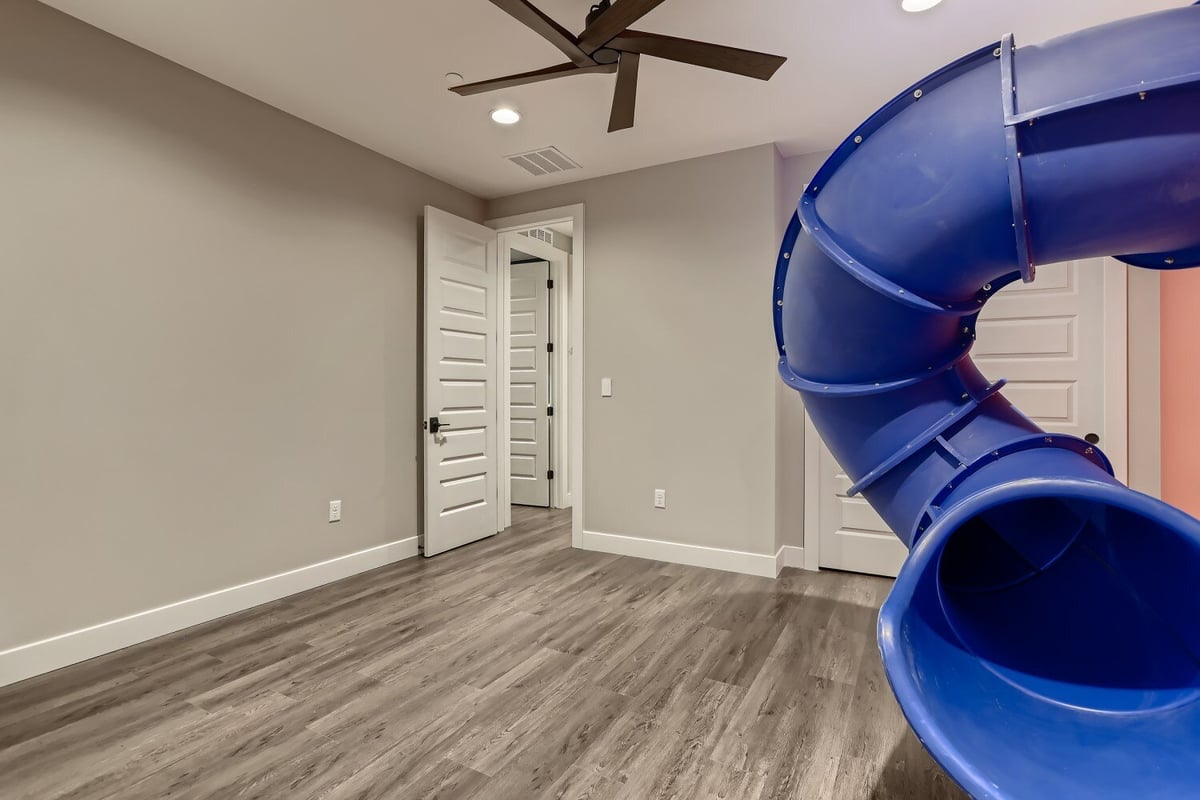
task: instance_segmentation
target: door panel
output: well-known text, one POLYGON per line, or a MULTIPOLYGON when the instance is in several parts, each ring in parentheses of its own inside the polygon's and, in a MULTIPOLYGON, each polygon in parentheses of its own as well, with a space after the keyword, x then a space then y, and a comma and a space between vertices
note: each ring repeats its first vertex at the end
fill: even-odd
MULTIPOLYGON (((1007 286, 988 302, 977 324, 977 339, 972 354, 981 371, 991 379, 1008 378, 1004 393, 1022 412, 1049 431, 1082 437, 1105 430, 1104 260, 1091 260, 1039 266, 1037 280, 1031 284, 1017 283, 1007 286)), ((895 576, 907 555, 906 549, 862 497, 846 497, 851 482, 824 445, 820 444, 818 487, 819 563, 821 567, 895 576)))
POLYGON ((548 262, 531 262, 510 265, 510 445, 511 499, 514 504, 548 507, 551 503, 551 483, 547 473, 550 467, 550 356, 548 350, 550 339, 549 289, 547 284, 550 266, 548 262))
POLYGON ((988 302, 978 322, 975 360, 981 371, 991 379, 1008 378, 1004 393, 1021 411, 1050 432, 1080 436, 1104 432, 1104 262, 1100 259, 1039 266, 1037 280, 1032 284, 1017 283, 1007 286, 988 302))
POLYGON ((497 533, 498 527, 497 503, 498 457, 498 270, 496 236, 493 230, 429 207, 425 208, 425 502, 423 552, 427 557, 497 533), (440 429, 434 433, 430 422, 435 417, 440 429))

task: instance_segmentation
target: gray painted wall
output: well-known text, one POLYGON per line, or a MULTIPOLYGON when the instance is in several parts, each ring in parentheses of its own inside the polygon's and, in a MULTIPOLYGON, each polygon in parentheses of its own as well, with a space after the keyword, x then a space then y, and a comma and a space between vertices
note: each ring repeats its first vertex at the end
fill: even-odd
POLYGON ((0 494, 0 650, 409 536, 417 531, 419 383, 419 232, 425 203, 481 220, 483 202, 29 0, 6 0, 0 29, 0 494), (344 499, 344 522, 333 527, 324 521, 329 498, 344 499))

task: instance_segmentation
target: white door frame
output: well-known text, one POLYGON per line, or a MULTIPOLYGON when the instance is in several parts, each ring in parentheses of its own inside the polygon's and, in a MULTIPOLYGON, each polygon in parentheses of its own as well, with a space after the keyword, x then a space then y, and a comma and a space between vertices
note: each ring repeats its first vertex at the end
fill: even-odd
MULTIPOLYGON (((570 405, 569 391, 564 388, 561 375, 570 375, 567 349, 557 344, 571 342, 570 331, 563 325, 569 325, 570 314, 566 295, 569 289, 569 267, 571 255, 541 240, 522 236, 513 231, 500 231, 499 235, 500 267, 505 284, 501 290, 504 313, 501 323, 501 341, 511 335, 511 324, 507 312, 511 307, 511 286, 508 282, 511 250, 516 249, 549 263, 550 275, 555 287, 550 293, 550 341, 556 344, 551 362, 551 405, 556 411, 551 421, 552 439, 551 464, 558 473, 551 485, 551 509, 571 508, 573 498, 567 488, 569 481, 563 478, 569 475, 569 442, 570 405)), ((502 460, 511 458, 511 416, 505 407, 500 432, 505 439, 501 449, 502 460)), ((510 391, 511 352, 507 349, 500 354, 501 373, 500 392, 510 391)), ((506 460, 501 472, 501 481, 508 472, 511 481, 510 462, 506 460)), ((511 490, 506 498, 501 505, 511 505, 511 490)), ((512 524, 510 515, 507 524, 512 524)))
MULTIPOLYGON (((556 414, 561 401, 567 410, 567 437, 557 436, 554 443, 556 464, 569 463, 570 497, 559 502, 559 481, 555 482, 555 507, 570 505, 574 511, 572 518, 572 546, 582 548, 584 492, 583 469, 584 360, 584 270, 586 237, 584 204, 576 204, 524 214, 488 220, 487 224, 500 234, 565 222, 573 223, 573 252, 567 260, 567 275, 554 275, 557 288, 561 279, 566 290, 567 314, 555 313, 555 336, 561 342, 561 333, 568 333, 569 347, 556 347, 555 374, 569 376, 569 384, 565 396, 555 394, 556 414), (558 323, 565 318, 569 331, 562 331, 558 323)), ((501 457, 501 512, 511 515, 511 507, 507 501, 511 490, 508 458, 501 457)), ((508 403, 498 403, 501 435, 508 444, 507 415, 508 403)), ((507 351, 502 357, 501 391, 508 397, 507 351)), ((507 288, 499 294, 504 297, 502 310, 507 308, 507 288)), ((507 314, 500 314, 501 322, 507 332, 507 314)), ((563 389, 561 380, 554 383, 556 393, 563 389)), ((556 292, 557 297, 562 298, 564 293, 556 292)))
MULTIPOLYGON (((1129 441, 1128 435, 1129 382, 1128 378, 1129 334, 1128 266, 1108 257, 1104 262, 1104 288, 1103 321, 1105 357, 1104 384, 1105 417, 1103 438, 1105 455, 1111 460, 1117 480, 1128 482, 1129 441)), ((820 437, 806 411, 804 436, 804 569, 814 571, 819 570, 820 558, 820 437)))

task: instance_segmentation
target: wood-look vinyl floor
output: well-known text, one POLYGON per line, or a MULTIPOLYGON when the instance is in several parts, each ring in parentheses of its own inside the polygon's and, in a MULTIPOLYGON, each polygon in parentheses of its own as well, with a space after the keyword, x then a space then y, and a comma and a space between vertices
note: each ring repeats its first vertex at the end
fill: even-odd
POLYGON ((410 559, 0 690, 0 796, 2 800, 244 798, 565 800, 751 798, 943 800, 965 798, 923 751, 891 696, 874 643, 874 622, 890 581, 863 576, 790 570, 772 580, 570 549, 568 513, 517 508, 513 528, 498 537, 428 560, 410 559))

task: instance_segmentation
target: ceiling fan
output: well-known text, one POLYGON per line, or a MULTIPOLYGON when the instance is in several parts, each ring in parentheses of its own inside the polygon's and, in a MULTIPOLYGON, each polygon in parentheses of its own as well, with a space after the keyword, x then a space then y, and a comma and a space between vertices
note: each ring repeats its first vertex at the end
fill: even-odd
POLYGON ((600 73, 617 73, 616 84, 608 131, 612 132, 634 127, 638 70, 641 55, 662 58, 768 81, 787 60, 783 57, 691 40, 632 30, 627 28, 665 0, 602 0, 591 8, 582 33, 577 37, 525 0, 489 0, 494 4, 552 43, 570 59, 568 63, 499 78, 451 87, 451 91, 465 96, 569 76, 600 73))

